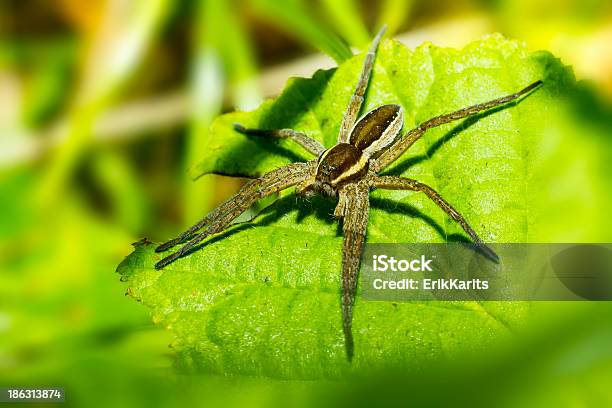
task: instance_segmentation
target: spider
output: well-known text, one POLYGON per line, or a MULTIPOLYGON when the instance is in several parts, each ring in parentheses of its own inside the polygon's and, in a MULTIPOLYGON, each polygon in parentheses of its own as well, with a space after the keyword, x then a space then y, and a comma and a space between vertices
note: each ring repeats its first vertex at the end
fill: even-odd
POLYGON ((367 52, 355 90, 350 100, 341 124, 336 145, 327 149, 319 142, 298 131, 291 129, 250 129, 235 123, 235 130, 246 135, 291 139, 318 158, 305 162, 296 162, 274 170, 247 183, 234 195, 181 235, 158 246, 155 252, 163 252, 179 244, 184 244, 180 249, 156 263, 155 268, 160 269, 192 251, 196 245, 208 237, 226 229, 233 220, 260 199, 293 186, 299 195, 310 195, 318 192, 339 199, 333 215, 343 223, 343 243, 341 289, 341 305, 343 329, 347 358, 351 362, 354 352, 354 344, 352 332, 352 318, 357 286, 358 274, 369 214, 369 190, 374 189, 409 190, 423 193, 458 223, 484 254, 497 263, 498 257, 479 237, 460 213, 431 187, 414 179, 378 174, 401 156, 429 129, 470 116, 517 99, 541 85, 543 81, 537 81, 516 93, 435 117, 420 124, 400 137, 403 121, 403 111, 401 106, 396 104, 386 104, 373 109, 358 119, 373 66, 378 45, 385 31, 384 26, 376 35, 367 52))

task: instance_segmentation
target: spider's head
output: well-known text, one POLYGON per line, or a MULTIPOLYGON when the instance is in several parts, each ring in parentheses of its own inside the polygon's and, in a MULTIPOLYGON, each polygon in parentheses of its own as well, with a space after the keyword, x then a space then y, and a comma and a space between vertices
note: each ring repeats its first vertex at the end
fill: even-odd
POLYGON ((344 143, 340 143, 324 152, 318 159, 317 169, 315 179, 311 187, 314 190, 320 191, 331 196, 335 196, 339 187, 348 182, 356 180, 364 176, 368 170, 368 159, 353 145, 344 143))

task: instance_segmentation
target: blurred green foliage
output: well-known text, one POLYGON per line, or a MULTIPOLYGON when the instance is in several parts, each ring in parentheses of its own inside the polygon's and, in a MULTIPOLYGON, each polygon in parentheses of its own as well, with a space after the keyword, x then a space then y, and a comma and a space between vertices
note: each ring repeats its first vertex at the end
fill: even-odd
MULTIPOLYGON (((609 309, 605 304, 538 305, 533 330, 513 337, 515 343, 491 344, 491 352, 444 365, 431 360, 427 369, 404 368, 401 372, 368 373, 356 382, 290 382, 261 378, 185 375, 172 370, 174 352, 165 347, 172 339, 167 331, 153 326, 146 310, 122 294, 125 287, 111 271, 130 250, 129 243, 145 235, 158 240, 177 232, 234 190, 237 184, 208 176, 193 184, 185 170, 207 153, 201 147, 214 141, 208 126, 217 113, 235 107, 251 109, 263 94, 257 82, 258 66, 288 59, 318 48, 340 61, 350 58, 349 46, 364 46, 369 32, 386 22, 394 33, 416 28, 422 37, 437 33, 425 27, 480 11, 492 22, 490 28, 527 41, 530 47, 550 49, 576 68, 579 76, 595 79, 594 91, 583 87, 570 97, 566 119, 551 134, 573 134, 567 145, 551 151, 572 151, 577 137, 582 136, 575 164, 552 190, 568 205, 581 198, 581 205, 609 199, 611 109, 609 101, 596 95, 610 95, 608 39, 611 18, 608 1, 492 1, 428 2, 407 0, 365 1, 241 0, 184 2, 95 0, 90 2, 0 1, 0 385, 64 385, 68 390, 68 406, 194 405, 303 406, 347 403, 372 405, 383 393, 394 403, 410 401, 445 405, 464 389, 479 383, 492 405, 610 405, 609 309), (189 100, 181 127, 131 130, 121 143, 98 128, 99 121, 132 101, 153 100, 170 89, 186 88, 189 100), (455 395, 441 393, 439 384, 448 384, 453 379, 455 395), (396 393, 408 383, 410 395, 396 393)), ((596 206, 580 214, 550 211, 546 227, 555 236, 608 240, 608 235, 586 236, 583 220, 602 209, 596 206)), ((564 162, 564 157, 551 155, 549 166, 564 162)), ((266 149, 272 160, 287 160, 266 149)), ((154 120, 158 110, 144 112, 154 120)))

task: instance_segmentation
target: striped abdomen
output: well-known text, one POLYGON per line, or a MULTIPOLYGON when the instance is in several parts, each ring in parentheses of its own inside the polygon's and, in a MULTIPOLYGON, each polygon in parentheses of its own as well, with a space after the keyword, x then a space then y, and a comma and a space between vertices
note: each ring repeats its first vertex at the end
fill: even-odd
POLYGON ((403 112, 401 106, 394 104, 383 105, 370 111, 361 118, 355 125, 351 131, 349 141, 353 145, 366 156, 369 158, 374 157, 381 152, 384 148, 392 143, 401 130, 403 123, 403 112))

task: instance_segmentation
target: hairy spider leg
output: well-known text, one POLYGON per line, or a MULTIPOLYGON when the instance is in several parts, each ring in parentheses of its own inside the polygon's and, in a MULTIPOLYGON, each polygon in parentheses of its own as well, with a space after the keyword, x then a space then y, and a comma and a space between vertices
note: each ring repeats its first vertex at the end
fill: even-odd
POLYGON ((341 299, 343 328, 347 357, 351 362, 354 352, 354 342, 352 332, 352 313, 355 300, 360 262, 369 216, 369 187, 365 179, 359 182, 347 184, 342 190, 344 197, 342 204, 345 208, 343 222, 342 282, 342 292, 341 299))
POLYGON ((541 85, 543 82, 538 80, 520 91, 512 94, 489 101, 464 108, 451 113, 446 114, 435 117, 424 122, 408 132, 394 143, 378 158, 369 167, 375 172, 379 172, 396 160, 418 140, 428 129, 470 116, 489 109, 512 101, 526 94, 541 85))
POLYGON ((338 143, 348 143, 350 132, 356 121, 362 105, 369 80, 374 63, 376 52, 381 39, 387 28, 385 24, 379 31, 372 42, 363 62, 362 69, 356 88, 350 100, 339 131, 338 139, 338 143))
POLYGON ((246 128, 239 124, 234 124, 234 129, 243 134, 262 137, 287 138, 292 140, 301 146, 313 155, 318 156, 325 151, 325 147, 320 142, 309 137, 304 133, 291 129, 274 129, 268 130, 260 129, 246 128))
POLYGON ((369 179, 369 183, 372 188, 376 188, 394 190, 409 190, 422 192, 451 217, 454 221, 458 223, 474 242, 484 253, 488 257, 495 262, 499 262, 499 258, 495 252, 483 242, 461 214, 437 192, 429 186, 414 179, 392 176, 374 176, 369 179))
POLYGON ((301 162, 293 163, 272 171, 257 179, 250 181, 245 185, 232 197, 224 202, 199 222, 190 228, 178 237, 159 246, 155 252, 161 252, 178 244, 188 241, 179 250, 156 263, 155 268, 160 269, 186 254, 200 242, 210 235, 217 233, 228 227, 232 220, 245 211, 258 200, 304 181, 312 177, 316 164, 315 160, 305 163, 301 162), (206 227, 201 233, 195 234, 198 230, 206 227))

